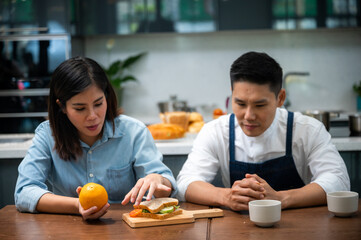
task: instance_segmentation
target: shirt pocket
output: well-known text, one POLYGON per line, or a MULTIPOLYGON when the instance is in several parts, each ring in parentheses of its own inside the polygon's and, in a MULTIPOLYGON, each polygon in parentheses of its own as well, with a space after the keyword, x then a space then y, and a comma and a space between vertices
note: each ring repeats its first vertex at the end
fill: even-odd
POLYGON ((119 169, 107 169, 107 178, 109 182, 109 185, 107 189, 108 193, 109 200, 113 202, 117 202, 122 201, 127 193, 132 189, 135 184, 135 177, 133 168, 132 164, 129 164, 119 169))

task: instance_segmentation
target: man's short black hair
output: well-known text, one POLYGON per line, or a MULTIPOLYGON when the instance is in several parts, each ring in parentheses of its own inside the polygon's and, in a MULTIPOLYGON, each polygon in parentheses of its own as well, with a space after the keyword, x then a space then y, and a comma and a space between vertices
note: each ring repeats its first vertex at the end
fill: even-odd
POLYGON ((282 76, 283 74, 282 69, 278 63, 275 60, 265 53, 255 52, 252 51, 244 54, 234 61, 232 65, 230 70, 231 86, 233 92, 233 84, 236 82, 248 82, 262 85, 267 84, 269 85, 271 91, 277 96, 282 87, 282 76))

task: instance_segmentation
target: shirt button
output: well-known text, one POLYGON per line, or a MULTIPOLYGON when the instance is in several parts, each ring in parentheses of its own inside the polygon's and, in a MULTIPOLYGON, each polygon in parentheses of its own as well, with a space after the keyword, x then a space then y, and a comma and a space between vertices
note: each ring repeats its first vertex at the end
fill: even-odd
POLYGON ((93 178, 95 176, 91 173, 90 172, 89 177, 93 178))
POLYGON ((92 153, 91 149, 90 151, 88 151, 89 154, 93 154, 92 153))

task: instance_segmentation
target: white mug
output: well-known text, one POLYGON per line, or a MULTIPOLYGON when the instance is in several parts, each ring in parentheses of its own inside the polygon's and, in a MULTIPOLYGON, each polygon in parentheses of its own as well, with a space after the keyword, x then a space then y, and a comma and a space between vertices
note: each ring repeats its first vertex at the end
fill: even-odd
POLYGON ((257 226, 264 227, 270 227, 274 225, 276 223, 280 221, 281 217, 281 202, 277 200, 256 200, 249 202, 249 208, 250 220, 256 224, 257 226))
POLYGON ((327 202, 328 210, 334 214, 335 216, 342 217, 346 217, 350 216, 354 214, 358 211, 358 206, 359 196, 357 192, 347 191, 340 191, 336 192, 332 192, 327 194, 327 202))

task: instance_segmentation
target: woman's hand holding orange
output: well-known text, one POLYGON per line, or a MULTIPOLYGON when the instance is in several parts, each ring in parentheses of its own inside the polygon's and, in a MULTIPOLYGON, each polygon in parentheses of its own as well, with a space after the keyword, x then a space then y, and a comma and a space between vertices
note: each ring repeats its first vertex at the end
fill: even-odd
MULTIPOLYGON (((80 203, 79 199, 79 197, 77 201, 79 212, 82 216, 84 220, 98 219, 99 218, 106 214, 108 209, 111 206, 109 205, 111 204, 107 203, 100 209, 99 209, 95 206, 88 208, 90 209, 85 210, 80 203)), ((82 187, 78 186, 76 190, 77 194, 79 195, 82 188, 82 187)))

